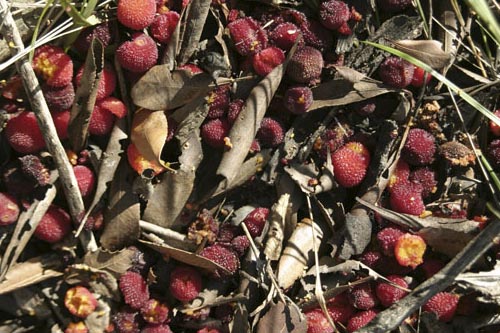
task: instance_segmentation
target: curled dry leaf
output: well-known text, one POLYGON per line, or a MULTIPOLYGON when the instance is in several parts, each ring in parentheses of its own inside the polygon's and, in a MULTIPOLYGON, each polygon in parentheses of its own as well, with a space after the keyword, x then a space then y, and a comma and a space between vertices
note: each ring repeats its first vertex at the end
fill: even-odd
POLYGON ((104 249, 100 249, 95 252, 88 252, 83 259, 84 264, 88 265, 90 267, 97 269, 109 271, 113 275, 118 278, 122 274, 124 273, 132 266, 134 258, 138 255, 139 249, 132 247, 116 252, 108 251, 104 249))
POLYGON ((323 232, 316 223, 306 218, 299 222, 295 230, 288 241, 278 264, 277 282, 284 289, 291 287, 295 281, 303 275, 305 269, 312 263, 314 251, 318 251, 323 236, 323 232), (313 239, 313 234, 315 235, 316 239, 313 239))
POLYGON ((131 132, 131 140, 145 159, 158 162, 158 164, 163 165, 164 163, 161 159, 161 153, 167 137, 168 135, 168 121, 164 111, 153 111, 145 109, 139 109, 134 115, 131 132))
POLYGON ((264 252, 270 260, 278 260, 280 254, 282 250, 282 246, 284 238, 285 223, 285 219, 290 198, 290 194, 284 192, 280 197, 277 203, 274 204, 271 210, 269 229, 267 236, 266 246, 264 252))
POLYGON ((257 325, 257 333, 276 333, 280 332, 297 333, 307 333, 307 320, 296 304, 291 302, 286 304, 280 301, 277 303, 272 303, 269 309, 263 317, 259 321, 257 325))
POLYGON ((212 0, 193 0, 189 2, 187 10, 187 16, 185 16, 186 20, 184 23, 186 26, 182 38, 182 45, 179 51, 180 53, 178 57, 179 63, 182 64, 186 63, 196 50, 198 48, 205 24, 212 0))
POLYGON ((462 273, 458 275, 455 279, 456 283, 460 286, 467 290, 472 289, 477 291, 481 293, 483 297, 487 301, 492 301, 498 304, 500 303, 500 281, 498 277, 500 276, 500 265, 498 262, 491 271, 472 272, 462 273))
POLYGON ((438 70, 443 68, 450 62, 451 58, 451 54, 442 50, 442 43, 438 41, 434 40, 400 40, 398 41, 394 41, 394 47, 399 50, 406 53, 415 58, 427 64, 434 69, 438 70))

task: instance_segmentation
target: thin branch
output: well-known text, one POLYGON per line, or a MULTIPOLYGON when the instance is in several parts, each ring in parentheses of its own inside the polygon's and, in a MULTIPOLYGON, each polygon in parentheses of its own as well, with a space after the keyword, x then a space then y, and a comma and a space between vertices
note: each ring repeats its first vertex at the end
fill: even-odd
MULTIPOLYGON (((61 181, 61 185, 64 191, 72 219, 76 224, 84 213, 85 208, 72 167, 68 159, 64 148, 59 139, 48 107, 43 95, 40 85, 31 65, 27 58, 23 57, 16 62, 17 71, 22 77, 24 86, 32 108, 36 116, 40 129, 43 134, 47 147, 55 162, 61 181)), ((0 0, 0 13, 4 15, 2 30, 5 39, 11 47, 11 52, 13 56, 23 51, 24 45, 15 22, 9 9, 9 5, 6 0, 0 0)), ((91 233, 86 233, 80 240, 87 249, 92 250, 98 249, 91 233)))

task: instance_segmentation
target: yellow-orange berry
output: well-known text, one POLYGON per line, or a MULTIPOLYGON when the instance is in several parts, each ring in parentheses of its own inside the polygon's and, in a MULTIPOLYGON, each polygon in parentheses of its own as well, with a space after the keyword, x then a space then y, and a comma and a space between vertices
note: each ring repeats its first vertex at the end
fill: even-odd
POLYGON ((423 238, 417 235, 407 233, 398 238, 395 245, 394 252, 396 258, 399 264, 402 266, 414 268, 423 263, 423 258, 426 248, 426 244, 423 238))
POLYGON ((155 175, 159 174, 167 169, 164 168, 155 161, 151 161, 146 159, 143 155, 141 155, 137 148, 134 144, 130 144, 127 149, 127 157, 130 165, 137 173, 141 175, 144 171, 149 169, 153 171, 155 175))
POLYGON ((79 322, 75 322, 77 323, 72 322, 68 325, 64 332, 65 333, 88 333, 88 329, 85 324, 85 323, 81 321, 79 322))
POLYGON ((85 318, 92 313, 96 309, 97 305, 97 301, 94 295, 86 288, 82 286, 77 286, 72 288, 67 291, 65 296, 64 303, 69 312, 74 315, 80 318, 85 318))

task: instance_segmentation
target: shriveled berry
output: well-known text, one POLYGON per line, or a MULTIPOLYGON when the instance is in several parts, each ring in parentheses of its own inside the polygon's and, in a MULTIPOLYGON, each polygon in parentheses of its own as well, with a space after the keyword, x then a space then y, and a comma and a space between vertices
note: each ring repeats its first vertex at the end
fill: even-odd
POLYGON ((26 155, 18 158, 21 164, 21 169, 24 175, 34 180, 37 184, 41 186, 45 186, 49 184, 50 180, 50 173, 46 166, 42 162, 38 156, 34 155, 26 155))
POLYGON ((142 308, 146 303, 149 299, 149 295, 150 297, 148 286, 144 278, 138 273, 132 271, 128 271, 120 276, 119 283, 119 287, 122 294, 126 303, 132 308, 138 310, 142 308))
POLYGON ((9 194, 0 192, 0 226, 6 226, 12 224, 16 222, 20 212, 20 209, 15 198, 9 194))
MULTIPOLYGON (((239 268, 240 264, 237 254, 233 251, 224 246, 216 243, 203 249, 200 253, 200 255, 218 264, 226 269, 231 275, 235 273, 239 268)), ((221 277, 226 276, 224 272, 215 271, 215 277, 221 277)))
POLYGON ((76 286, 67 290, 64 300, 64 304, 70 313, 80 318, 85 318, 95 311, 97 305, 97 301, 94 295, 86 288, 82 286, 76 286))
POLYGON ((38 125, 36 117, 34 113, 29 111, 23 111, 18 115, 10 119, 7 123, 5 130, 5 137, 12 148, 19 153, 26 154, 34 153, 45 147, 45 142, 41 131, 38 125))
POLYGON ((140 333, 139 324, 139 313, 131 310, 125 311, 121 311, 115 314, 113 318, 113 321, 115 325, 116 330, 120 333, 140 333))
POLYGON ((184 266, 177 266, 172 272, 170 276, 170 280, 169 289, 171 294, 177 299, 182 302, 189 302, 197 297, 202 288, 202 278, 200 274, 197 270, 192 267, 184 266))
POLYGON ((397 240, 405 233, 398 228, 394 227, 385 227, 378 232, 376 236, 378 242, 380 247, 385 255, 390 256, 394 256, 394 248, 397 240))
POLYGON ((375 291, 370 283, 363 283, 352 288, 348 293, 349 300, 352 305, 353 306, 358 309, 365 310, 372 309, 378 304, 378 300, 375 294, 375 291))
POLYGON ((266 48, 259 52, 253 55, 252 60, 252 65, 254 70, 258 75, 265 76, 269 74, 273 69, 283 63, 285 56, 283 51, 279 48, 272 46, 267 48, 266 48))
POLYGON ((64 333, 88 333, 89 331, 87 327, 83 321, 78 321, 80 322, 70 322, 64 331, 64 333))
POLYGON ((422 307, 423 311, 427 312, 431 312, 435 314, 439 320, 443 322, 447 322, 451 320, 454 316, 458 305, 459 300, 459 296, 455 294, 447 292, 440 292, 435 295, 426 302, 422 307))
POLYGON ((362 143, 356 142, 349 142, 332 154, 332 161, 335 180, 342 186, 349 188, 359 185, 365 177, 370 161, 370 154, 367 148, 362 143))
POLYGON ((48 106, 51 111, 61 111, 65 110, 70 109, 74 101, 75 96, 75 92, 71 81, 68 85, 61 87, 53 87, 46 84, 42 85, 42 91, 48 106))
POLYGON ((41 240, 45 241, 49 243, 55 243, 61 241, 65 236, 69 234, 72 229, 70 216, 66 211, 61 208, 54 205, 51 205, 40 221, 36 229, 35 228, 34 236, 41 240))
POLYGON ((328 1, 324 2, 320 5, 319 14, 320 22, 327 28, 331 30, 336 30, 348 21, 350 17, 350 11, 348 6, 345 2, 341 1, 333 0, 328 1))
POLYGON ((245 56, 256 53, 264 49, 267 45, 267 34, 265 30, 260 27, 257 21, 249 17, 245 17, 236 20, 227 25, 236 50, 239 54, 245 56))
POLYGON ((436 150, 435 139, 433 135, 427 131, 423 129, 419 128, 414 128, 409 131, 408 136, 402 151, 401 156, 408 164, 416 166, 421 166, 430 164, 434 161, 434 157, 436 150))
POLYGON ((384 83, 393 87, 398 88, 404 88, 408 86, 412 81, 414 72, 414 66, 410 63, 401 58, 394 56, 390 56, 383 61, 379 68, 379 73, 380 77, 384 83))
POLYGON ((389 281, 403 288, 396 287, 386 282, 378 282, 375 289, 378 298, 383 306, 388 307, 399 300, 406 296, 409 293, 403 289, 408 289, 408 284, 404 278, 400 276, 396 275, 391 275, 386 277, 389 281))
POLYGON ((208 121, 201 126, 201 136, 204 141, 210 146, 215 148, 219 148, 223 147, 225 143, 224 139, 228 134, 230 129, 230 125, 227 119, 221 118, 213 119, 208 121))
POLYGON ((361 328, 367 325, 374 318, 375 318, 378 312, 372 309, 364 311, 360 312, 359 312, 352 316, 349 320, 347 326, 347 331, 351 333, 356 331, 361 328))
POLYGON ((307 333, 333 333, 334 329, 329 323, 321 308, 316 308, 305 313, 308 328, 307 333))
POLYGON ((284 139, 285 131, 281 123, 274 119, 269 117, 264 117, 261 122, 260 127, 256 135, 256 137, 262 145, 269 147, 275 147, 282 143, 284 139))
POLYGON ((423 238, 417 235, 406 233, 398 239, 395 245, 394 250, 395 257, 398 262, 401 266, 410 267, 414 269, 419 265, 423 263, 423 257, 425 253, 426 248, 426 244, 423 238))
POLYGON ((269 209, 264 207, 258 207, 253 210, 247 215, 243 221, 247 227, 252 237, 256 237, 260 236, 265 226, 266 221, 269 214, 269 209))
POLYGON ((241 236, 237 236, 231 240, 230 245, 231 243, 231 247, 241 258, 246 251, 249 247, 250 246, 250 242, 246 235, 239 235, 241 236))
POLYGON ((309 46, 305 46, 294 53, 289 62, 286 71, 287 75, 293 80, 299 83, 303 83, 308 84, 315 81, 319 80, 324 63, 323 62, 323 58, 321 52, 314 48, 309 46))
POLYGON ((304 42, 301 33, 300 29, 294 24, 289 22, 280 23, 276 28, 269 32, 269 38, 271 42, 282 50, 286 51, 290 50, 292 46, 293 46, 297 39, 299 39, 299 47, 303 46, 304 42))
POLYGON ((437 183, 436 178, 435 171, 428 167, 422 167, 414 170, 410 173, 409 180, 412 182, 420 184, 422 187, 422 197, 425 198, 436 192, 437 188, 436 187, 437 183))
POLYGON ((54 45, 46 44, 35 50, 33 61, 33 68, 36 74, 42 77, 48 85, 55 87, 64 87, 71 83, 73 75, 73 63, 71 59, 64 51, 64 50, 54 45))
POLYGON ((156 10, 156 4, 155 0, 119 0, 117 8, 117 17, 120 23, 127 27, 131 29, 137 30, 141 30, 149 26, 153 21, 155 16, 156 10))
POLYGON ((154 39, 158 42, 162 44, 167 44, 175 30, 180 18, 180 16, 177 12, 173 11, 169 11, 165 13, 155 17, 150 27, 151 34, 154 39))
POLYGON ((94 192, 96 182, 96 178, 93 171, 88 167, 84 165, 77 165, 73 167, 74 174, 77 180, 78 186, 81 194, 84 198, 89 196, 94 192))
POLYGON ((140 311, 143 319, 147 322, 151 324, 161 324, 165 322, 168 318, 169 312, 169 308, 163 303, 162 303, 156 299, 149 299, 143 306, 140 311))
POLYGON ((309 87, 305 86, 298 86, 292 87, 287 89, 284 96, 284 104, 286 109, 291 112, 295 114, 302 114, 306 112, 313 103, 313 95, 312 91, 309 87))
POLYGON ((90 46, 93 39, 98 39, 106 48, 112 41, 112 34, 109 22, 104 22, 96 26, 86 27, 78 36, 77 40, 73 43, 73 47, 80 53, 86 53, 90 46))
POLYGON ((118 61, 122 67, 130 71, 130 72, 139 73, 145 72, 155 65, 158 59, 158 49, 154 40, 150 37, 142 33, 134 34, 132 41, 123 42, 117 49, 116 54, 118 61))

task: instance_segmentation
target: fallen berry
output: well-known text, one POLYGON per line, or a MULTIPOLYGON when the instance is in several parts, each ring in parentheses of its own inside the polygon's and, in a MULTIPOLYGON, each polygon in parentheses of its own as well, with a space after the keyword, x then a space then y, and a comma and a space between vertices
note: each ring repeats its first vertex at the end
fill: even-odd
POLYGON ((227 119, 221 118, 211 119, 204 123, 201 127, 201 136, 204 141, 210 146, 216 148, 222 148, 225 144, 224 139, 229 133, 230 125, 227 119))
POLYGON ((426 198, 432 194, 436 192, 437 188, 436 189, 437 184, 435 171, 428 167, 422 167, 412 171, 410 174, 409 179, 411 182, 420 184, 422 187, 422 198, 426 198))
POLYGON ((245 102, 241 99, 237 99, 230 102, 229 105, 227 114, 227 118, 229 122, 231 125, 235 122, 243 108, 245 102))
POLYGON ((146 282, 142 276, 138 273, 132 271, 128 271, 120 276, 119 283, 119 287, 122 294, 126 303, 132 308, 138 310, 142 308, 146 303, 149 299, 149 291, 148 286, 146 282))
POLYGON ((227 27, 235 47, 238 53, 243 56, 254 54, 262 50, 267 47, 267 35, 265 30, 260 27, 257 21, 249 17, 244 17, 229 23, 227 27))
POLYGON ((192 267, 184 266, 178 266, 171 272, 170 279, 169 290, 173 297, 182 302, 188 302, 196 298, 200 292, 202 288, 202 278, 200 274, 197 270, 192 267))
POLYGON ((388 307, 404 297, 409 293, 401 288, 408 289, 408 284, 405 279, 401 276, 395 275, 391 275, 386 278, 391 282, 403 288, 396 287, 386 282, 378 282, 375 288, 376 294, 381 303, 384 307, 388 307))
POLYGON ((113 321, 118 332, 119 333, 140 333, 139 324, 139 316, 138 312, 128 310, 124 310, 126 311, 121 311, 117 313, 113 317, 113 321))
POLYGON ((6 226, 12 224, 16 222, 20 212, 20 209, 15 198, 9 194, 0 192, 0 226, 6 226))
POLYGON ((46 84, 42 85, 42 91, 48 106, 51 112, 57 112, 65 110, 70 109, 73 104, 75 96, 74 88, 72 82, 67 85, 62 87, 53 87, 46 84))
POLYGON ((109 96, 99 100, 96 104, 101 108, 109 112, 118 118, 122 118, 126 116, 128 112, 126 107, 124 103, 120 99, 113 97, 109 96))
POLYGON ((425 207, 422 196, 422 188, 421 184, 408 182, 409 183, 399 183, 395 185, 391 188, 389 201, 391 207, 395 212, 409 214, 417 216, 421 214, 425 211, 425 207))
POLYGON ((385 255, 390 256, 394 256, 394 248, 397 241, 405 233, 398 228, 394 227, 385 227, 378 232, 376 236, 377 240, 382 251, 385 255))
POLYGON ((82 286, 77 286, 67 290, 64 300, 64 304, 67 309, 71 314, 80 318, 85 318, 95 311, 97 305, 97 301, 94 295, 86 288, 82 286))
POLYGON ((93 110, 88 126, 88 130, 91 135, 100 136, 104 136, 110 133, 114 125, 115 119, 114 115, 110 112, 99 105, 99 103, 96 103, 93 110))
POLYGON ((209 110, 207 116, 208 119, 212 119, 219 118, 226 116, 229 107, 230 101, 230 85, 222 85, 217 87, 209 93, 207 103, 209 106, 209 110))
POLYGON ((441 260, 433 258, 426 258, 420 267, 423 271, 426 278, 428 279, 430 278, 439 271, 445 266, 445 263, 441 260))
POLYGON ((409 131, 405 144, 401 153, 401 156, 408 164, 416 166, 422 166, 430 164, 434 161, 434 157, 436 150, 435 139, 433 135, 427 131, 423 129, 418 128, 414 128, 409 131))
POLYGON ((35 73, 43 78, 48 85, 55 87, 64 87, 71 83, 73 76, 73 63, 70 57, 65 53, 63 49, 53 45, 46 44, 35 50, 32 65, 33 63, 33 69, 35 73))
POLYGON ((82 30, 78 36, 77 40, 73 43, 73 47, 80 53, 86 54, 90 46, 93 39, 97 39, 106 47, 111 44, 112 40, 112 33, 109 22, 104 22, 96 26, 88 27, 82 30))
POLYGON ((34 155, 25 155, 18 158, 21 164, 21 169, 24 175, 33 180, 40 186, 45 186, 49 184, 50 180, 50 173, 46 166, 42 162, 38 156, 34 155))
POLYGON ((370 283, 364 283, 351 288, 348 292, 348 296, 350 304, 354 307, 358 309, 364 310, 368 310, 374 308, 378 304, 378 300, 375 294, 375 291, 370 283))
POLYGON ((120 0, 118 3, 117 10, 116 14, 119 22, 125 26, 131 29, 137 30, 141 30, 149 26, 153 21, 155 16, 156 10, 156 0, 120 0))
POLYGON ((410 63, 406 61, 401 58, 394 56, 390 56, 383 61, 379 68, 379 75, 383 82, 388 85, 397 88, 405 88, 412 82, 414 70, 414 66, 410 63))
POLYGON ((334 329, 329 323, 321 308, 317 308, 306 312, 305 313, 308 328, 306 333, 333 333, 334 329))
POLYGON ((395 185, 407 183, 409 178, 410 173, 410 169, 408 163, 407 163, 401 159, 397 162, 397 163, 396 167, 393 173, 390 177, 387 187, 388 187, 390 191, 395 185))
POLYGON ((394 254, 397 261, 401 266, 410 267, 414 269, 419 265, 423 263, 423 258, 426 248, 426 244, 423 238, 417 235, 406 233, 398 239, 395 245, 394 250, 394 254))
POLYGON ((349 142, 332 154, 332 161, 335 180, 342 186, 348 188, 359 185, 365 177, 370 161, 370 154, 367 148, 362 143, 356 142, 349 142))
POLYGON ((332 32, 324 27, 320 22, 313 20, 307 20, 298 26, 302 33, 306 45, 310 46, 322 52, 329 50, 333 47, 334 41, 332 32))
POLYGON ((74 323, 74 322, 69 323, 64 332, 65 333, 88 333, 89 331, 87 327, 83 321, 82 321, 74 323))
POLYGON ((421 87, 425 84, 429 83, 431 76, 430 74, 425 72, 426 71, 421 68, 416 66, 414 68, 414 72, 412 80, 410 84, 411 85, 417 88, 421 87))
POLYGON ((144 327, 141 331, 141 333, 173 333, 168 325, 164 324, 156 325, 148 324, 148 325, 144 327))
POLYGON ((296 82, 306 84, 313 83, 319 80, 322 70, 324 64, 321 52, 314 48, 309 46, 305 46, 294 53, 289 62, 286 71, 287 75, 296 82))
POLYGON ((375 318, 378 312, 374 310, 369 310, 363 311, 357 313, 350 318, 346 327, 348 332, 352 333, 365 326, 372 320, 375 318))
POLYGON ((285 131, 283 127, 280 122, 272 118, 268 117, 264 117, 261 122, 260 127, 256 135, 257 140, 264 146, 269 147, 275 147, 279 145, 284 141, 285 131))
POLYGON ((7 123, 5 130, 5 137, 12 148, 19 153, 24 154, 29 154, 37 152, 45 147, 45 142, 41 131, 38 125, 34 112, 24 111, 18 115, 10 119, 7 123))
POLYGON ((93 171, 89 167, 82 165, 77 165, 73 167, 74 174, 77 180, 78 186, 81 194, 84 199, 89 196, 94 192, 96 182, 96 178, 93 171))
POLYGON ((376 251, 365 251, 358 259, 358 260, 367 266, 371 268, 376 270, 381 260, 383 255, 380 252, 376 251))
MULTIPOLYGON (((102 72, 99 82, 97 90, 96 100, 98 101, 102 99, 111 95, 114 91, 116 87, 116 74, 113 68, 108 64, 106 64, 102 72)), ((84 68, 82 65, 77 72, 75 76, 75 86, 78 87, 80 86, 84 68)))
POLYGON ((241 236, 237 236, 231 240, 230 244, 232 249, 237 253, 239 257, 243 256, 250 245, 250 242, 246 235, 239 235, 241 236))
POLYGON ((348 6, 345 2, 341 1, 334 0, 330 0, 325 2, 321 3, 319 11, 319 15, 320 21, 325 27, 331 30, 336 30, 346 23, 350 17, 350 11, 348 6))
POLYGON ((492 141, 488 144, 487 151, 487 155, 489 158, 490 163, 495 167, 499 167, 500 165, 500 139, 496 139, 492 141))
POLYGON ((299 38, 298 46, 299 48, 303 46, 304 42, 300 29, 294 24, 289 22, 280 23, 276 28, 269 32, 269 38, 272 43, 284 51, 289 51, 296 41, 299 38))
POLYGON ((161 324, 165 322, 168 318, 169 312, 169 308, 163 303, 155 299, 149 299, 143 306, 140 311, 143 319, 148 323, 153 324, 161 324))
POLYGON ((146 71, 155 65, 158 59, 158 49, 154 40, 150 37, 142 33, 138 33, 133 36, 132 41, 123 42, 116 51, 116 56, 121 66, 127 70, 134 73, 141 73, 146 71))
POLYGON ((271 47, 266 48, 252 56, 252 65, 254 70, 258 75, 262 76, 266 76, 276 67, 283 63, 285 56, 283 51, 279 48, 271 46, 271 47))
POLYGON ((443 322, 447 322, 451 320, 454 316, 458 305, 459 300, 459 296, 455 294, 447 292, 440 292, 435 295, 431 298, 423 305, 422 310, 426 312, 431 312, 435 314, 439 320, 443 322))
POLYGON ((313 95, 312 91, 309 87, 303 86, 292 87, 287 89, 284 96, 284 105, 287 110, 295 114, 303 114, 309 109, 313 102, 313 95))
MULTIPOLYGON (((240 266, 240 262, 236 253, 226 247, 216 243, 216 244, 206 247, 198 254, 218 264, 224 268, 228 271, 230 275, 236 273, 240 266)), ((214 275, 219 278, 223 277, 227 274, 222 271, 216 271, 214 275)))
POLYGON ((169 11, 165 13, 157 16, 156 16, 151 24, 149 29, 150 29, 152 37, 158 42, 162 44, 167 44, 175 30, 180 18, 180 16, 177 12, 173 11, 169 11))
POLYGON ((40 221, 34 232, 34 236, 39 239, 45 241, 49 243, 55 243, 61 241, 64 237, 70 233, 72 229, 71 220, 69 215, 66 211, 61 208, 54 205, 51 205, 40 221))
POLYGON ((243 221, 247 227, 251 236, 254 237, 259 237, 261 234, 265 226, 267 218, 270 212, 268 208, 263 207, 259 207, 254 209, 247 215, 243 221))

